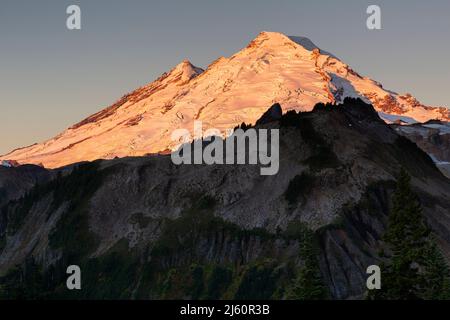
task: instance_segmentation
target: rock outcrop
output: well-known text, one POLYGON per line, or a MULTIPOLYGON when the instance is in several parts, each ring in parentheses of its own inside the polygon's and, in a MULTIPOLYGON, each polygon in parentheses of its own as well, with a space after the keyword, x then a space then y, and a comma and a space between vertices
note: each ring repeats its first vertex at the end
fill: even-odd
POLYGON ((39 183, 25 195, 2 206, 0 220, 0 288, 9 288, 10 292, 26 292, 32 297, 59 298, 144 299, 259 298, 264 299, 285 298, 299 270, 306 260, 300 249, 307 243, 317 249, 317 267, 329 297, 336 299, 358 299, 364 297, 367 265, 380 263, 381 238, 384 234, 397 172, 403 167, 410 173, 414 190, 420 198, 425 217, 435 233, 443 252, 450 253, 450 183, 435 166, 431 158, 413 143, 398 134, 381 120, 373 108, 360 100, 346 99, 343 105, 319 104, 311 112, 301 113, 290 111, 277 120, 257 126, 280 129, 280 170, 276 176, 261 176, 257 165, 173 165, 169 155, 102 160, 76 165, 63 171, 56 170, 49 181, 39 183), (70 264, 79 265, 83 271, 83 290, 77 292, 65 290, 65 269, 70 264))

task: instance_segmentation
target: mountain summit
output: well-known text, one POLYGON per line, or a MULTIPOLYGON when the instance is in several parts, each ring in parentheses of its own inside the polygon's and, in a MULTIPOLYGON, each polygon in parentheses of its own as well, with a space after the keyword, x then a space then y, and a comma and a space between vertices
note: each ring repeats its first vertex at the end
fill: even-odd
POLYGON ((46 167, 53 168, 77 162, 128 156, 138 156, 170 150, 178 143, 171 141, 171 132, 177 128, 193 129, 193 120, 202 120, 205 129, 212 127, 222 130, 232 128, 241 123, 254 123, 265 112, 268 105, 280 103, 284 110, 309 111, 319 102, 340 103, 346 97, 358 97, 373 104, 382 117, 392 121, 392 116, 413 121, 424 122, 431 119, 450 120, 449 109, 422 105, 411 94, 401 95, 384 89, 381 84, 359 74, 333 55, 318 48, 309 39, 301 37, 290 37, 274 32, 261 32, 249 45, 229 58, 222 57, 213 62, 206 70, 193 66, 187 59, 154 81, 124 96, 111 106, 74 125, 55 137, 42 143, 16 150, 0 158, 16 160, 20 163, 42 164, 46 167))

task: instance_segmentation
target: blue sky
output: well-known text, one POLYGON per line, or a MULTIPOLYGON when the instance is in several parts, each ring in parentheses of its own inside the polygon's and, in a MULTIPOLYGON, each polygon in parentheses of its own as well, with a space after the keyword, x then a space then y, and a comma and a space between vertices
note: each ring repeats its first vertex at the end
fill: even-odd
POLYGON ((350 0, 324 0, 320 1, 282 0, 275 1, 259 0, 166 0, 162 1, 74 0, 1 0, 0 5, 0 154, 52 137, 72 124, 112 103, 125 93, 152 80, 186 58, 197 66, 204 67, 220 56, 229 56, 243 47, 262 30, 283 32, 288 35, 307 36, 321 48, 333 53, 360 73, 379 81, 387 88, 401 93, 410 92, 424 103, 432 105, 450 105, 450 66, 448 54, 450 50, 450 0, 431 0, 426 2, 413 0, 380 1, 350 0), (382 30, 370 31, 365 27, 366 9, 369 4, 378 4, 382 10, 382 30), (70 31, 66 29, 66 7, 77 3, 82 9, 82 31, 70 31))

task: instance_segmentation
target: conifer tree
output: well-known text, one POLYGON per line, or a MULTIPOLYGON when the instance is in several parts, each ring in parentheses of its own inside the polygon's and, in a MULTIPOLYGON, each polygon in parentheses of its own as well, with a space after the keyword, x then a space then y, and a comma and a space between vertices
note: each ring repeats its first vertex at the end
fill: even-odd
POLYGON ((426 280, 426 285, 424 289, 424 299, 429 299, 450 300, 450 270, 435 241, 430 243, 425 255, 427 257, 427 261, 425 261, 425 272, 424 276, 426 280))
POLYGON ((306 231, 301 242, 300 255, 304 260, 304 264, 300 269, 291 288, 287 292, 287 299, 304 300, 322 300, 327 298, 327 292, 322 280, 322 279, 317 258, 317 253, 314 244, 314 234, 310 231, 306 231))
POLYGON ((399 175, 397 182, 397 188, 392 200, 392 209, 389 217, 387 230, 384 239, 389 251, 388 260, 381 265, 382 273, 382 289, 371 296, 377 299, 444 299, 449 297, 449 274, 447 265, 433 238, 424 218, 419 200, 412 190, 410 183, 410 177, 406 171, 402 170, 399 175))

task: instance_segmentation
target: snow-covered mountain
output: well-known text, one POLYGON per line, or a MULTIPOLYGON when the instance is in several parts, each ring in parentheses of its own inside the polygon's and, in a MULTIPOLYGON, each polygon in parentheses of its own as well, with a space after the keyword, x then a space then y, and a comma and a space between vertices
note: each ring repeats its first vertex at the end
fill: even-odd
POLYGON ((275 102, 280 103, 284 110, 310 111, 317 102, 340 102, 346 97, 360 97, 374 105, 382 117, 394 115, 420 122, 424 122, 431 119, 450 120, 450 111, 445 108, 424 106, 409 94, 403 95, 384 89, 380 83, 360 75, 333 55, 318 48, 307 38, 286 36, 276 32, 261 32, 248 46, 229 58, 220 57, 205 70, 195 67, 188 61, 184 61, 153 82, 127 94, 111 106, 74 125, 50 140, 14 151, 0 158, 26 163, 40 164, 50 168, 58 167, 79 161, 129 156, 137 156, 168 151, 179 143, 171 140, 172 130, 179 128, 193 129, 193 120, 202 120, 204 129, 212 127, 222 130, 232 128, 241 123, 253 123, 275 102))
POLYGON ((446 176, 450 178, 450 122, 445 122, 434 120, 423 123, 417 123, 410 125, 406 125, 402 122, 396 123, 391 125, 397 132, 397 133, 406 137, 410 140, 414 142, 433 159, 436 165, 446 176))

